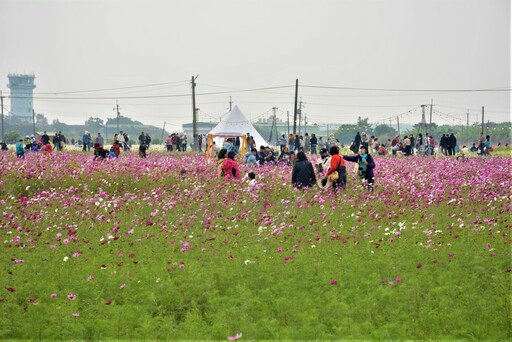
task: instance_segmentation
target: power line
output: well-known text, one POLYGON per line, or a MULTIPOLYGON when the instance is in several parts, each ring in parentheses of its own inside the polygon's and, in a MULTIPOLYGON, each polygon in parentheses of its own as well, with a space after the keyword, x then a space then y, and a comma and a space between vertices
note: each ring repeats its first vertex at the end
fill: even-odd
MULTIPOLYGON (((17 98, 24 99, 22 98, 45 99, 73 100, 103 100, 126 99, 147 99, 162 98, 185 97, 189 97, 191 94, 170 94, 168 95, 158 95, 136 96, 129 96, 89 97, 55 97, 23 96, 5 96, 11 98, 17 98)), ((293 86, 281 86, 261 88, 247 89, 238 90, 234 91, 214 92, 202 93, 197 93, 196 96, 201 96, 216 95, 232 93, 248 92, 265 90, 289 88, 293 86)))
POLYGON ((121 87, 113 88, 93 89, 89 90, 67 91, 63 92, 41 92, 35 93, 33 94, 48 95, 54 95, 71 94, 80 93, 95 92, 104 91, 119 90, 130 89, 141 88, 158 86, 165 85, 182 83, 183 84, 187 83, 189 82, 184 80, 182 81, 171 82, 157 83, 144 85, 134 86, 121 87))
POLYGON ((385 88, 367 88, 345 87, 326 86, 310 85, 302 85, 300 86, 306 88, 329 89, 349 90, 370 91, 379 91, 402 92, 482 92, 505 91, 511 92, 511 87, 501 87, 481 89, 407 89, 385 88))

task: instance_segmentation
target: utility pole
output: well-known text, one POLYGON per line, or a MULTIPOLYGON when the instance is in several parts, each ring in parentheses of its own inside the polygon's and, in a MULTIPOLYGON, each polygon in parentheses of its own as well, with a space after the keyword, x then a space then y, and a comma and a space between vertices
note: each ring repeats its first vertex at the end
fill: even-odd
POLYGON ((230 97, 229 105, 229 109, 231 113, 232 110, 232 99, 230 95, 229 99, 230 97))
POLYGON ((162 134, 161 141, 163 144, 164 140, 165 128, 166 123, 164 120, 163 130, 162 128, 162 134))
POLYGON ((422 123, 421 121, 424 131, 425 135, 427 133, 426 130, 426 124, 425 113, 425 109, 427 105, 421 105, 422 111, 422 123))
POLYGON ((194 151, 198 151, 199 144, 198 142, 197 121, 197 111, 196 107, 195 90, 196 85, 195 81, 198 77, 199 75, 196 76, 192 76, 191 80, 192 88, 192 96, 193 116, 193 131, 194 151))
POLYGON ((295 91, 294 110, 293 130, 293 132, 294 136, 296 133, 297 120, 298 102, 298 79, 296 79, 295 91))
POLYGON ((302 114, 302 110, 301 112, 302 106, 302 98, 299 103, 298 116, 299 114, 299 128, 298 126, 299 135, 301 135, 301 128, 302 114))
POLYGON ((289 138, 290 132, 290 119, 289 112, 287 109, 287 139, 289 138))
POLYGON ((397 116, 397 128, 398 134, 400 137, 400 129, 399 120, 399 116, 397 116))
POLYGON ((484 130, 484 106, 482 106, 482 127, 481 131, 483 134, 484 130))
POLYGON ((433 99, 431 99, 430 114, 429 127, 429 131, 431 135, 432 133, 432 120, 433 104, 433 99))
POLYGON ((0 91, 0 99, 1 117, 1 136, 2 142, 6 143, 5 142, 4 135, 4 117, 3 100, 3 95, 1 89, 0 91))
POLYGON ((304 132, 307 133, 307 115, 305 112, 304 127, 304 132))
POLYGON ((120 132, 119 127, 119 118, 120 114, 119 109, 118 102, 116 99, 116 109, 115 107, 116 113, 117 125, 117 129, 116 133, 119 133, 120 132))
POLYGON ((35 113, 34 109, 32 109, 33 117, 33 130, 34 138, 36 134, 35 123, 35 113))
POLYGON ((467 111, 467 131, 468 137, 467 137, 469 140, 469 108, 467 111))
POLYGON ((272 138, 275 132, 275 138, 277 142, 277 130, 276 115, 277 107, 273 107, 272 109, 273 111, 272 120, 272 124, 270 132, 269 142, 272 144, 273 143, 272 138))

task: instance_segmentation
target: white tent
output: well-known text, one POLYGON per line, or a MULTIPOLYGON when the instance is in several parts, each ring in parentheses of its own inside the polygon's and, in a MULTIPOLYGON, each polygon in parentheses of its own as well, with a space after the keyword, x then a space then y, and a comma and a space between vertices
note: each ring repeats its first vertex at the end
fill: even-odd
POLYGON ((234 134, 241 135, 249 133, 254 139, 256 144, 256 147, 258 150, 261 145, 265 146, 268 144, 265 140, 258 132, 251 123, 240 110, 236 105, 221 121, 217 126, 212 129, 209 133, 215 135, 214 141, 216 146, 222 146, 223 141, 222 134, 234 134))

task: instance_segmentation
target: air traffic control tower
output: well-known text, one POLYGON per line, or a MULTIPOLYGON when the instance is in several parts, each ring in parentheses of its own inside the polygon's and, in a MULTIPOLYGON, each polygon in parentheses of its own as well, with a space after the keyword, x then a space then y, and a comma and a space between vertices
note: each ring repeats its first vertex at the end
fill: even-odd
POLYGON ((32 120, 33 114, 33 89, 36 87, 34 83, 35 75, 17 74, 9 74, 8 77, 9 81, 8 88, 10 88, 11 101, 10 114, 14 117, 24 118, 32 120))

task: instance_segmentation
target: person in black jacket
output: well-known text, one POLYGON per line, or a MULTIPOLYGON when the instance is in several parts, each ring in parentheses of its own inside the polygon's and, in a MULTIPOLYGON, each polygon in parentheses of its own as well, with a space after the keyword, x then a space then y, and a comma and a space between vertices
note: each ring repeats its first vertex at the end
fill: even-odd
POLYGON ((312 164, 308 160, 306 156, 305 152, 301 151, 297 154, 297 161, 294 165, 292 172, 292 183, 296 188, 300 189, 309 187, 316 183, 316 176, 312 164))
POLYGON ((456 139, 453 133, 451 133, 449 137, 447 139, 448 151, 448 155, 453 156, 451 155, 455 155, 455 148, 457 144, 456 139))

